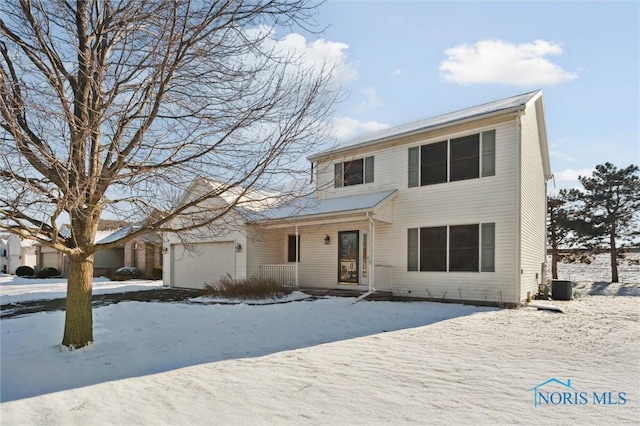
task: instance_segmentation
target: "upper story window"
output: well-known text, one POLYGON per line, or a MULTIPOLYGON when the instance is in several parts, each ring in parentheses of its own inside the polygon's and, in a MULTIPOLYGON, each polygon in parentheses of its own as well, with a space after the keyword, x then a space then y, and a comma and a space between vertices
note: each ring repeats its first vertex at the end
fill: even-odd
POLYGON ((370 156, 364 158, 335 164, 334 188, 356 185, 366 183, 370 183, 374 181, 374 156, 370 156))
POLYGON ((477 178, 481 176, 491 176, 495 174, 495 130, 492 130, 476 134, 425 145, 409 148, 408 186, 412 187, 477 178))

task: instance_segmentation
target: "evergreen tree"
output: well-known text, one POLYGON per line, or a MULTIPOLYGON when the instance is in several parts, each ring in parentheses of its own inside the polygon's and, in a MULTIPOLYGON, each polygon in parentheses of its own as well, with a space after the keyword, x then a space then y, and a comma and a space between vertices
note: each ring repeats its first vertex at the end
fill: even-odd
POLYGON ((560 258, 560 248, 567 248, 572 244, 571 235, 572 224, 571 213, 571 205, 568 198, 568 190, 562 188, 557 195, 548 196, 547 205, 547 230, 549 246, 551 254, 551 265, 552 279, 558 279, 557 263, 560 258))
POLYGON ((585 246, 598 249, 607 248, 610 250, 612 282, 619 282, 617 266, 618 251, 621 243, 632 241, 640 235, 638 228, 640 204, 640 179, 638 166, 632 165, 620 170, 610 162, 596 166, 592 177, 579 177, 583 190, 572 189, 568 194, 570 200, 576 202, 575 211, 577 220, 574 225, 574 229, 585 246))

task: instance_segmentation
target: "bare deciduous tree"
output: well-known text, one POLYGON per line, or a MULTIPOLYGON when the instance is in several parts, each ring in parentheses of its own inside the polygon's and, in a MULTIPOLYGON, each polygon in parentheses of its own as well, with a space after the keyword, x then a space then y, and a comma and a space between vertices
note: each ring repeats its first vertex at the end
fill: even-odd
POLYGON ((201 1, 195 0, 5 0, 0 8, 0 97, 1 157, 0 228, 60 250, 70 258, 65 328, 62 344, 73 349, 93 342, 91 301, 93 262, 95 251, 114 247, 148 232, 180 232, 203 226, 224 217, 233 206, 259 201, 250 194, 290 195, 297 190, 303 157, 325 141, 328 115, 340 92, 331 80, 332 64, 312 68, 304 56, 289 53, 273 41, 273 27, 312 29, 317 5, 306 0, 201 1), (96 245, 95 238, 99 219, 107 213, 119 219, 149 218, 142 227, 116 241, 96 245), (209 213, 205 219, 172 221, 200 202, 223 194, 232 197, 226 207, 209 213), (176 199, 197 176, 214 177, 219 184, 176 208, 176 199), (64 239, 58 227, 62 221, 69 221, 72 235, 64 239))

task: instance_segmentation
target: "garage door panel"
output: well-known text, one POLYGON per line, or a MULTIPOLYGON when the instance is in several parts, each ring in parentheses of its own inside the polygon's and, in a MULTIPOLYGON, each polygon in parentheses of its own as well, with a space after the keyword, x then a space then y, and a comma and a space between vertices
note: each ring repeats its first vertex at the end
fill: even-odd
POLYGON ((52 252, 54 253, 42 253, 42 267, 51 267, 58 268, 58 253, 52 252))
POLYGON ((214 282, 221 277, 228 274, 235 278, 235 242, 217 242, 215 243, 206 243, 192 244, 188 248, 184 245, 178 244, 172 246, 172 285, 177 287, 202 289, 205 284, 214 282))

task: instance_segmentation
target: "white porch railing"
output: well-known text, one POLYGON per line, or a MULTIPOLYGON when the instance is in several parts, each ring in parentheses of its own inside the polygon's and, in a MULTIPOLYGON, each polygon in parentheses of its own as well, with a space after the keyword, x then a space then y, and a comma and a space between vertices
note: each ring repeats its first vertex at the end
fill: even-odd
POLYGON ((295 264, 271 264, 269 265, 260 265, 259 268, 260 276, 263 278, 268 278, 272 279, 286 287, 296 287, 296 275, 295 264))

